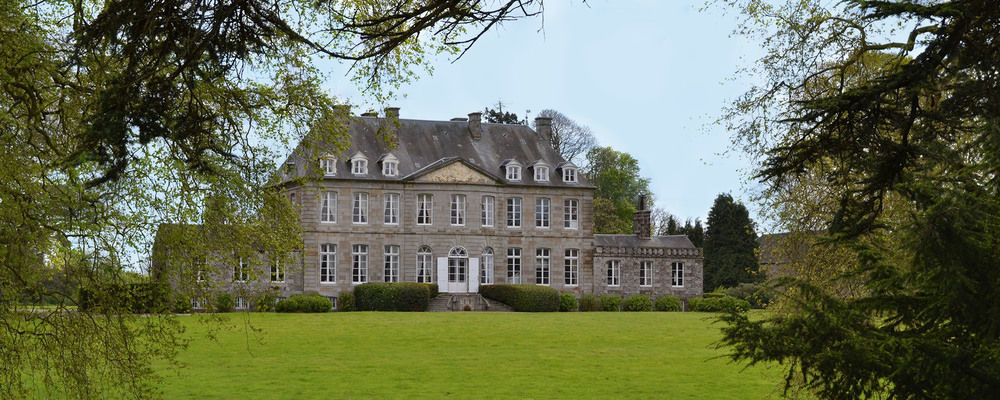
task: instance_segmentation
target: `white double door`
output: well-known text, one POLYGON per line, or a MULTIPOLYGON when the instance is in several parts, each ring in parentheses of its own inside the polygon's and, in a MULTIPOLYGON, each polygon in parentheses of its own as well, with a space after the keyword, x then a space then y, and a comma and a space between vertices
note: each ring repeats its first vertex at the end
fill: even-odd
POLYGON ((443 257, 437 258, 437 280, 440 291, 448 293, 478 293, 479 279, 479 260, 475 258, 443 257))

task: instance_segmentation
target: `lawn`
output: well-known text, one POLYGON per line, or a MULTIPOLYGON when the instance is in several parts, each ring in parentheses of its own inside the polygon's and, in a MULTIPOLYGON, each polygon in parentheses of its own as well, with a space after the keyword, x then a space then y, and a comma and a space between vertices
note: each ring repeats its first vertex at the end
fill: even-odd
POLYGON ((217 332, 217 340, 208 339, 209 324, 200 323, 198 317, 181 317, 192 343, 179 357, 184 368, 164 370, 164 398, 230 399, 235 398, 278 399, 346 398, 571 399, 589 398, 744 399, 778 397, 781 374, 779 368, 745 368, 727 360, 712 346, 719 337, 718 326, 702 313, 366 313, 311 314, 237 313, 226 316, 232 328, 217 332))

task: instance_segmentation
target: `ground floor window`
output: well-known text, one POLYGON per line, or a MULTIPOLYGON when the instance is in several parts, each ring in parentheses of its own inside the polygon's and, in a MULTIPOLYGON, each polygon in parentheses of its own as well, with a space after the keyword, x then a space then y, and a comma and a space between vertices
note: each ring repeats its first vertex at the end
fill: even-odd
POLYGON ((244 297, 240 296, 241 297, 236 297, 235 305, 235 309, 247 309, 248 305, 247 301, 244 297))
POLYGON ((640 286, 648 287, 652 285, 653 269, 653 265, 652 261, 643 261, 640 263, 639 276, 639 282, 640 286))
POLYGON ((608 286, 620 286, 620 260, 611 260, 607 262, 607 278, 606 282, 608 286))
POLYGON ((578 285, 579 267, 579 249, 565 249, 564 268, 564 284, 568 286, 574 286, 578 285))
POLYGON ((416 263, 416 270, 417 282, 428 283, 432 283, 432 272, 433 268, 432 259, 432 253, 430 248, 426 246, 423 246, 418 249, 416 263))
POLYGON ((550 285, 550 249, 540 248, 536 250, 536 284, 541 285, 550 285))
POLYGON ((393 245, 386 245, 384 253, 384 282, 399 282, 399 246, 393 245))
POLYGON ((521 248, 507 248, 507 279, 509 284, 521 284, 521 248))
POLYGON ((480 262, 480 284, 494 284, 494 252, 492 248, 487 247, 483 251, 480 262))
POLYGON ((368 245, 360 244, 352 245, 352 283, 364 283, 368 282, 368 245))
POLYGON ((683 263, 679 262, 673 262, 671 268, 671 278, 673 287, 683 287, 684 283, 684 268, 683 263))
POLYGON ((320 283, 334 283, 336 279, 336 245, 327 243, 320 246, 320 283))

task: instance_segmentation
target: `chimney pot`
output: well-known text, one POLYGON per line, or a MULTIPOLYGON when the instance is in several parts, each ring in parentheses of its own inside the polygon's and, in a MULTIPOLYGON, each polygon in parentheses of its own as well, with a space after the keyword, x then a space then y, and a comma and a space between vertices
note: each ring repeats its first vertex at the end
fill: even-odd
POLYGON ((473 138, 477 140, 482 137, 482 133, 481 112, 474 112, 468 114, 468 124, 470 133, 473 138))

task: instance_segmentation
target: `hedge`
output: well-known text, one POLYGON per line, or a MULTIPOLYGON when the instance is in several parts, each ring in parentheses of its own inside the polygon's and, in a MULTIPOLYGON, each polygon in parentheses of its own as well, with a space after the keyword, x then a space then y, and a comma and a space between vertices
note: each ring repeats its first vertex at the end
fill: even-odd
POLYGON ((598 311, 602 311, 602 305, 600 299, 594 295, 588 295, 583 295, 580 300, 580 305, 579 307, 580 311, 589 312, 598 311))
POLYGON ((638 295, 633 295, 624 300, 622 307, 624 311, 639 312, 646 312, 653 311, 653 305, 652 301, 648 295, 636 294, 638 295))
POLYGON ((318 313, 327 312, 331 310, 333 306, 332 302, 324 296, 317 294, 303 295, 297 294, 281 300, 275 306, 275 311, 280 312, 313 313, 318 313))
POLYGON ((604 311, 620 311, 621 307, 622 299, 621 297, 609 295, 600 296, 601 308, 604 311))
POLYGON ((223 312, 221 313, 230 312, 233 310, 234 304, 231 295, 227 293, 221 293, 216 297, 215 302, 215 312, 223 312))
POLYGON ((144 282, 142 283, 120 284, 111 284, 96 288, 80 288, 78 292, 78 308, 82 310, 94 310, 104 313, 130 312, 135 313, 160 313, 168 310, 172 304, 170 297, 170 287, 164 282, 144 282))
POLYGON ((350 311, 354 311, 355 307, 355 298, 353 293, 345 291, 340 293, 338 297, 338 302, 337 307, 338 311, 348 312, 350 311))
POLYGON ((750 306, 749 302, 729 296, 721 297, 699 298, 691 298, 688 303, 693 311, 710 312, 744 312, 749 310, 750 306))
POLYGON ((574 295, 567 293, 561 293, 560 296, 559 312, 566 312, 577 311, 579 304, 577 299, 574 295))
POLYGON ((433 298, 439 295, 439 289, 438 284, 434 283, 423 283, 428 287, 430 294, 430 298, 433 298))
POLYGON ((365 311, 425 311, 429 308, 431 288, 427 284, 406 282, 396 283, 372 282, 359 285, 354 289, 355 304, 358 310, 365 311))
POLYGON ((655 305, 655 311, 682 311, 682 302, 678 297, 667 295, 657 298, 655 305))
POLYGON ((518 312, 554 312, 559 310, 560 302, 559 292, 550 287, 527 284, 500 284, 496 285, 486 285, 480 286, 479 294, 489 299, 495 300, 508 305, 518 312))

